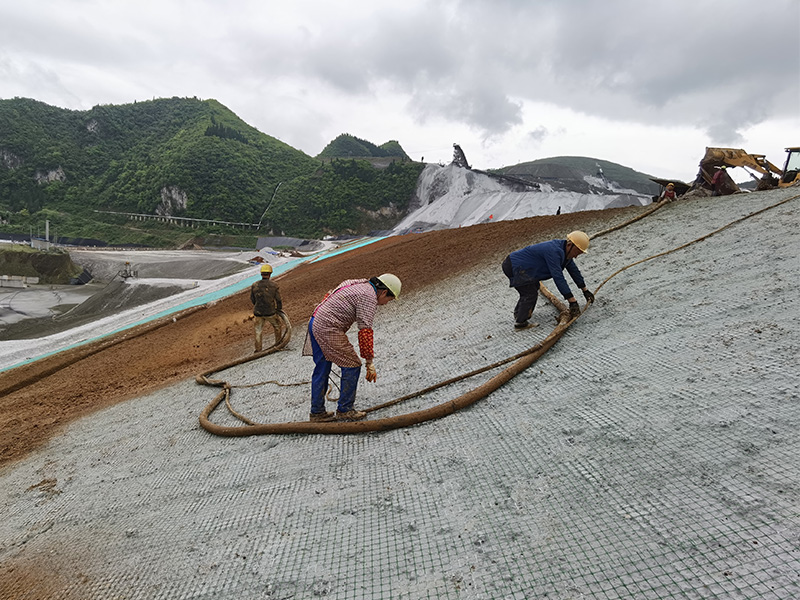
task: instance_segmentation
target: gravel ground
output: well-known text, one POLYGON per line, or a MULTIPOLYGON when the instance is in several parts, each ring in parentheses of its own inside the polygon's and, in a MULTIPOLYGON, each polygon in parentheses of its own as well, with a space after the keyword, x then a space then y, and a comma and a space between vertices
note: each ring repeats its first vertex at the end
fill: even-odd
MULTIPOLYGON (((402 430, 346 436, 214 437, 199 427, 197 416, 218 391, 187 380, 76 420, 48 444, 0 470, 0 596, 11 598, 331 598, 584 599, 749 598, 789 600, 800 596, 800 374, 797 367, 800 302, 791 285, 800 277, 798 198, 747 219, 707 239, 625 270, 601 286, 596 301, 543 359, 477 404, 446 418, 402 430)), ((542 340, 553 326, 556 311, 541 298, 534 316, 541 326, 520 332, 511 329, 511 310, 516 298, 496 264, 483 264, 379 308, 376 329, 378 384, 362 383, 358 405, 373 405, 509 356, 542 340)), ((783 190, 722 198, 682 199, 627 227, 595 239, 579 263, 591 289, 625 266, 684 244, 799 191, 783 190)), ((288 349, 219 374, 234 385, 280 382, 232 390, 232 406, 258 422, 301 420, 307 417, 311 359, 300 357, 302 323, 288 349)), ((485 381, 492 372, 387 411, 385 417, 442 402, 485 381)), ((223 407, 211 416, 216 423, 235 424, 223 407)))

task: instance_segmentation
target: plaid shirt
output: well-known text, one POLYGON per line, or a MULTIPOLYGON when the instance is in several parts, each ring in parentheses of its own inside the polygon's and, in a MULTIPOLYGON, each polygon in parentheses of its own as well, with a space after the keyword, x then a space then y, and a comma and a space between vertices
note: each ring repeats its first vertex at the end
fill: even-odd
MULTIPOLYGON (((345 280, 327 295, 320 305, 315 309, 313 327, 314 336, 327 359, 342 367, 354 367, 361 366, 361 361, 345 334, 355 322, 360 330, 371 329, 377 307, 377 295, 374 286, 366 279, 345 280)), ((364 358, 373 358, 372 348, 361 346, 361 353, 364 358)))

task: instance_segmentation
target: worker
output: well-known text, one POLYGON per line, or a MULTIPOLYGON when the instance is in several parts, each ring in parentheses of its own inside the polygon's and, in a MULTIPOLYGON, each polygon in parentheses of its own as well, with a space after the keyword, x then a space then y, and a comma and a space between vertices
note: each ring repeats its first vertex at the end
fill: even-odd
POLYGON ((282 309, 282 302, 278 286, 271 279, 273 269, 271 265, 265 264, 260 269, 261 279, 252 284, 250 292, 250 299, 254 306, 253 310, 255 327, 255 353, 262 352, 262 333, 265 322, 269 322, 273 328, 276 345, 282 337, 282 320, 278 314, 282 309))
POLYGON ((660 201, 673 202, 676 198, 675 188, 674 184, 670 182, 665 188, 659 199, 660 201))
POLYGON ((388 273, 369 279, 359 279, 347 280, 328 293, 320 304, 316 307, 310 320, 303 355, 312 355, 315 365, 312 377, 310 422, 355 421, 366 418, 366 413, 354 408, 357 387, 361 371, 361 358, 365 359, 366 380, 373 383, 378 379, 374 363, 373 332, 372 325, 377 306, 383 305, 400 296, 401 280, 393 274, 388 273), (340 391, 336 413, 325 411, 325 395, 328 389, 330 372, 333 362, 341 368, 340 391), (347 336, 347 331, 357 322, 360 359, 347 336))
POLYGON ((727 191, 726 186, 726 178, 727 174, 725 170, 725 166, 718 167, 711 180, 712 192, 712 196, 717 196, 726 195, 727 191))
POLYGON ((528 323, 537 302, 540 281, 553 279, 559 291, 569 303, 569 313, 571 319, 580 315, 580 308, 569 287, 563 274, 564 268, 570 274, 574 282, 582 290, 587 303, 595 301, 592 292, 587 289, 583 278, 574 260, 577 256, 586 252, 589 246, 589 237, 584 231, 572 231, 565 239, 557 239, 528 246, 513 252, 506 257, 502 263, 502 270, 509 280, 510 286, 515 288, 520 296, 514 311, 515 329, 523 329, 537 325, 528 323))

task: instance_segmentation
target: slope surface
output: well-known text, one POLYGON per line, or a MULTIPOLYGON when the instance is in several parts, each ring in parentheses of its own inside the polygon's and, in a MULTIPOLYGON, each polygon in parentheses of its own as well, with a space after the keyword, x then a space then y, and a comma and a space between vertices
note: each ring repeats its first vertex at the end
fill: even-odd
MULTIPOLYGON (((173 323, 171 318, 157 324, 130 331, 5 372, 0 377, 0 464, 17 457, 40 444, 67 422, 101 408, 191 376, 250 353, 252 343, 252 310, 248 294, 244 292, 189 314, 173 323)), ((277 280, 280 285, 286 313, 302 335, 302 326, 325 293, 344 279, 371 276, 386 272, 396 273, 404 282, 404 301, 413 302, 413 293, 478 265, 493 261, 498 263, 510 250, 532 242, 565 235, 573 228, 598 229, 597 223, 624 219, 633 212, 617 210, 538 218, 410 236, 391 237, 363 248, 298 267, 277 280)))
MULTIPOLYGON (((800 276, 798 199, 735 222, 792 195, 788 190, 715 199, 681 200, 626 227, 596 238, 579 264, 598 300, 543 359, 470 409, 412 428, 367 435, 218 438, 199 428, 196 417, 213 393, 186 376, 250 351, 246 299, 234 297, 92 356, 7 397, 43 415, 59 414, 57 400, 89 413, 1 470, 0 595, 11 598, 402 598, 709 599, 748 598, 787 600, 799 597, 800 481, 800 380, 796 366, 800 303, 790 284, 800 276), (104 410, 96 410, 57 381, 63 377, 104 410)), ((576 224, 562 216, 390 239, 346 257, 317 261, 281 279, 297 325, 324 291, 345 277, 394 270, 407 282, 407 294, 379 311, 376 327, 378 382, 359 389, 359 406, 371 406, 515 353, 544 338, 556 313, 543 301, 534 314, 541 327, 516 333, 509 322, 515 297, 497 265, 505 252, 526 242, 562 235, 576 224)), ((226 370, 234 407, 257 421, 274 422, 305 418, 311 361, 299 355, 301 332, 287 350, 226 370)), ((487 374, 388 410, 388 415, 444 401, 485 381, 487 374)), ((626 209, 581 224, 592 234, 642 210, 626 209)))

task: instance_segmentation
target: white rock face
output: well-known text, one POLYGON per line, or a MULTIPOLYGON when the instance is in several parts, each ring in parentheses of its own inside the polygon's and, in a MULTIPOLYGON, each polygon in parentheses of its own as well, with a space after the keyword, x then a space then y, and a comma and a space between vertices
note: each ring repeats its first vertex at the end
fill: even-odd
POLYGON ((37 183, 40 184, 46 184, 55 181, 65 182, 67 178, 61 166, 53 170, 45 171, 37 171, 34 176, 37 183))
POLYGON ((22 159, 17 156, 13 153, 8 150, 4 149, 0 149, 0 164, 9 169, 14 169, 22 165, 23 162, 22 159))
POLYGON ((188 201, 188 197, 186 193, 176 186, 166 186, 161 189, 161 202, 156 209, 156 214, 162 216, 173 216, 179 211, 186 208, 188 201))

